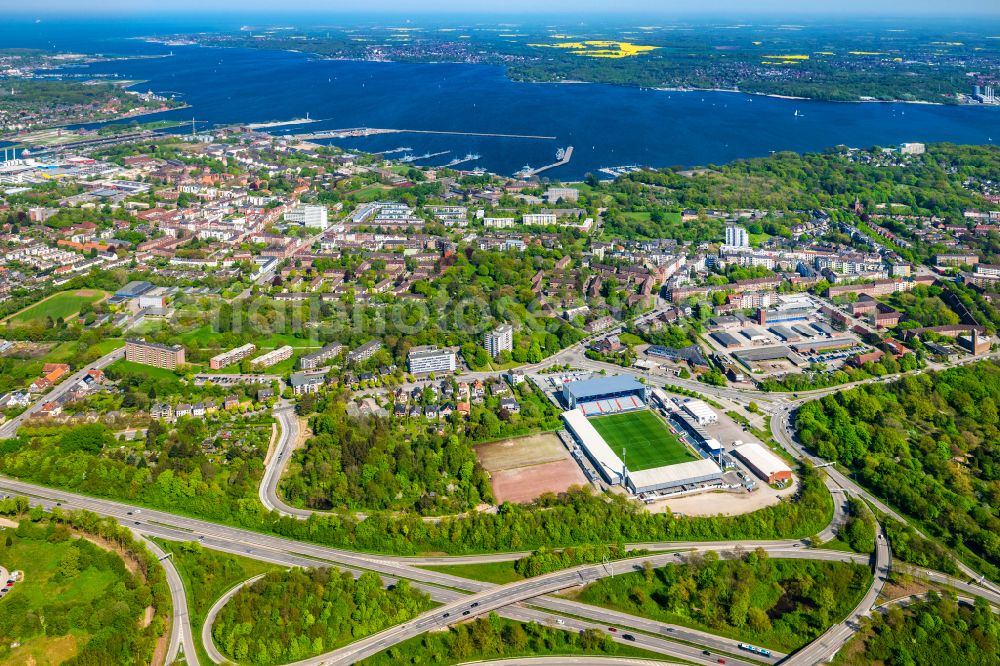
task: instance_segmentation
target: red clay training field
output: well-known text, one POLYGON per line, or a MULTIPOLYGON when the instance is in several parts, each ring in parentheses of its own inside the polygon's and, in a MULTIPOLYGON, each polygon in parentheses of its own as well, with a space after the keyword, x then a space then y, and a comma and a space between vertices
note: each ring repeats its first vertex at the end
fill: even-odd
POLYGON ((579 466, 572 458, 556 436, 551 433, 486 444, 477 447, 476 454, 491 476, 491 484, 495 499, 499 503, 506 501, 518 503, 530 502, 546 492, 561 493, 573 485, 585 485, 587 482, 579 466))

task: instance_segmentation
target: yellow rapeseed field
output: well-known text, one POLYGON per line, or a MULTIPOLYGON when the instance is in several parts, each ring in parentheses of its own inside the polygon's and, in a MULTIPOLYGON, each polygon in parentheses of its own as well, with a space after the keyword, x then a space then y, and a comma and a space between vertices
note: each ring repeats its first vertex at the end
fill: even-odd
POLYGON ((545 48, 570 49, 574 55, 599 58, 620 58, 633 57, 660 48, 656 46, 640 45, 623 41, 590 40, 581 42, 577 41, 563 42, 548 44, 528 44, 533 47, 545 48))

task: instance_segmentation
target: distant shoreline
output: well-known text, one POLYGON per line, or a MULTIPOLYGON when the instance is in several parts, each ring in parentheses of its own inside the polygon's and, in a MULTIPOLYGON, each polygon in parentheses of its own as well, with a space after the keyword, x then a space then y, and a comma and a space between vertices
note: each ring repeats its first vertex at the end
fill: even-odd
MULTIPOLYGON (((612 83, 569 79, 556 81, 534 80, 523 80, 510 77, 507 65, 488 63, 470 63, 459 61, 424 61, 375 59, 359 57, 339 57, 294 49, 266 49, 250 45, 228 46, 216 44, 208 44, 212 48, 243 48, 303 54, 322 60, 374 63, 417 64, 440 64, 477 65, 486 64, 503 67, 510 81, 522 83, 571 85, 592 84, 680 93, 695 92, 734 93, 794 101, 825 102, 845 104, 857 103, 902 104, 911 104, 941 106, 981 106, 981 105, 941 102, 926 100, 912 100, 892 99, 888 100, 859 98, 851 100, 839 100, 759 92, 737 90, 729 88, 704 88, 677 86, 673 87, 644 86, 634 84, 612 83)), ((205 47, 207 45, 200 41, 193 41, 182 45, 205 47)), ((152 43, 165 43, 158 40, 152 43)))

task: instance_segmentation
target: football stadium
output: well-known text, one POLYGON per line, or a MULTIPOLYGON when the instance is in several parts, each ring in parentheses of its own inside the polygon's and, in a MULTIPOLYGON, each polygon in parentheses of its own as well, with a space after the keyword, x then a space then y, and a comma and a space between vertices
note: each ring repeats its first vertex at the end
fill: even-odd
POLYGON ((569 382, 563 386, 563 399, 569 410, 561 414, 568 431, 606 482, 610 484, 621 484, 634 494, 668 491, 694 490, 704 484, 722 480, 722 470, 715 461, 699 457, 680 441, 658 415, 647 408, 648 388, 631 377, 613 376, 569 382))

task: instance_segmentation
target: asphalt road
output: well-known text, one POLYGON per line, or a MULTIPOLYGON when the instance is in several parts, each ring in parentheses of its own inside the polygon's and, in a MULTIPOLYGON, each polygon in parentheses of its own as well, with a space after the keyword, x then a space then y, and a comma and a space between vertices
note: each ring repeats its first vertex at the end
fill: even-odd
POLYGON ((39 411, 44 404, 55 400, 68 392, 92 369, 102 369, 125 356, 125 349, 121 348, 106 355, 89 364, 58 384, 57 386, 30 405, 25 411, 0 426, 0 439, 12 438, 16 435, 16 431, 25 420, 39 411))
POLYGON ((217 664, 223 664, 229 661, 217 648, 212 637, 212 627, 219 612, 238 592, 262 578, 267 574, 260 574, 234 586, 215 602, 206 615, 201 632, 202 643, 210 659, 217 664))
MULTIPOLYGON (((792 415, 797 406, 795 403, 779 407, 773 415, 771 421, 771 432, 776 441, 798 459, 806 460, 815 466, 828 464, 824 460, 808 453, 800 443, 796 440, 791 422, 792 415)), ((834 465, 824 467, 828 481, 828 488, 832 484, 845 492, 864 499, 883 513, 902 523, 909 522, 898 512, 842 473, 834 465)), ((982 575, 955 558, 956 563, 960 571, 971 579, 976 580, 984 587, 994 592, 1000 592, 1000 588, 987 579, 982 575)), ((914 527, 918 534, 924 538, 933 541, 918 528, 914 527)))
POLYGON ((881 527, 879 525, 876 542, 874 581, 862 599, 848 617, 828 629, 824 634, 796 652, 782 663, 788 666, 810 666, 824 662, 832 658, 853 636, 859 627, 861 618, 869 615, 884 586, 890 571, 891 555, 887 540, 881 527))
MULTIPOLYGON (((424 632, 493 611, 510 615, 538 613, 542 620, 553 621, 553 616, 541 610, 517 605, 556 591, 610 576, 611 569, 603 565, 587 565, 505 585, 474 589, 480 583, 412 567, 420 563, 440 562, 442 558, 389 558, 318 546, 152 510, 140 510, 123 503, 101 500, 0 478, 0 490, 14 494, 24 494, 49 507, 56 504, 111 516, 137 532, 187 541, 198 536, 206 546, 263 559, 280 558, 311 562, 312 558, 353 570, 371 570, 390 577, 404 577, 426 586, 452 586, 472 593, 465 597, 452 590, 443 606, 408 622, 319 657, 298 663, 304 665, 350 663, 424 632)), ((891 555, 880 528, 874 582, 859 605, 845 621, 831 628, 820 638, 787 659, 790 664, 812 664, 829 658, 850 638, 860 618, 869 613, 888 575, 891 555)), ((787 420, 792 407, 783 395, 716 387, 671 378, 657 379, 661 384, 679 386, 722 397, 779 403, 771 426, 777 440, 797 457, 823 463, 802 450, 794 440, 787 420)), ((260 492, 264 506, 280 507, 276 486, 298 423, 287 408, 275 411, 283 430, 260 492)), ((196 660, 186 603, 177 600, 185 591, 173 567, 165 562, 175 602, 175 619, 180 637, 170 637, 175 656, 181 644, 189 661, 196 660)), ((760 545, 774 557, 795 557, 815 559, 852 559, 850 554, 828 551, 807 550, 792 543, 769 543, 760 545)), ((640 633, 633 644, 650 647, 698 663, 712 663, 696 648, 664 640, 668 647, 651 642, 662 640, 640 633)), ((68 390, 91 368, 102 368, 125 355, 118 349, 79 371, 43 398, 48 402, 68 390)), ((875 505, 890 515, 896 514, 830 467, 828 477, 840 489, 874 500, 875 505)), ((606 366, 582 357, 582 348, 574 347, 557 354, 555 359, 593 369, 606 366)), ((647 556, 614 565, 625 568, 647 559, 657 567, 684 559, 673 553, 647 556)), ((23 414, 0 428, 0 436, 12 436, 21 422, 43 405, 42 399, 23 414)), ((586 607, 589 617, 611 625, 626 619, 586 607)), ((800 394, 796 403, 848 388, 843 386, 800 394)), ((700 550, 732 548, 731 542, 690 545, 700 550)), ((983 596, 994 596, 974 586, 951 579, 983 596)), ((576 628, 569 623, 589 623, 575 618, 561 618, 566 627, 576 628)), ((543 598, 532 603, 537 606, 562 602, 543 598)), ((647 375, 607 365, 615 371, 643 376, 647 375)), ((630 618, 630 627, 648 621, 630 618)), ((656 544, 665 548, 676 548, 680 544, 656 544)), ((462 558, 446 558, 448 563, 459 563, 462 558)), ((744 663, 737 659, 726 658, 728 663, 744 663)), ((573 608, 573 614, 582 614, 580 608, 573 608)))
POLYGON ((142 538, 143 542, 153 555, 159 558, 165 571, 167 583, 171 594, 173 609, 173 615, 167 653, 165 660, 165 664, 173 664, 177 659, 180 653, 183 653, 186 663, 192 666, 198 666, 199 662, 192 633, 184 584, 171 559, 166 557, 166 553, 156 544, 148 539, 142 538))
POLYGON ((284 470, 292 454, 292 446, 298 435, 298 423, 294 410, 293 404, 282 401, 275 406, 273 414, 277 421, 279 429, 279 437, 270 460, 266 466, 259 490, 259 499, 268 510, 277 511, 281 514, 303 519, 308 518, 313 512, 309 510, 299 509, 286 504, 278 495, 277 490, 284 470))

